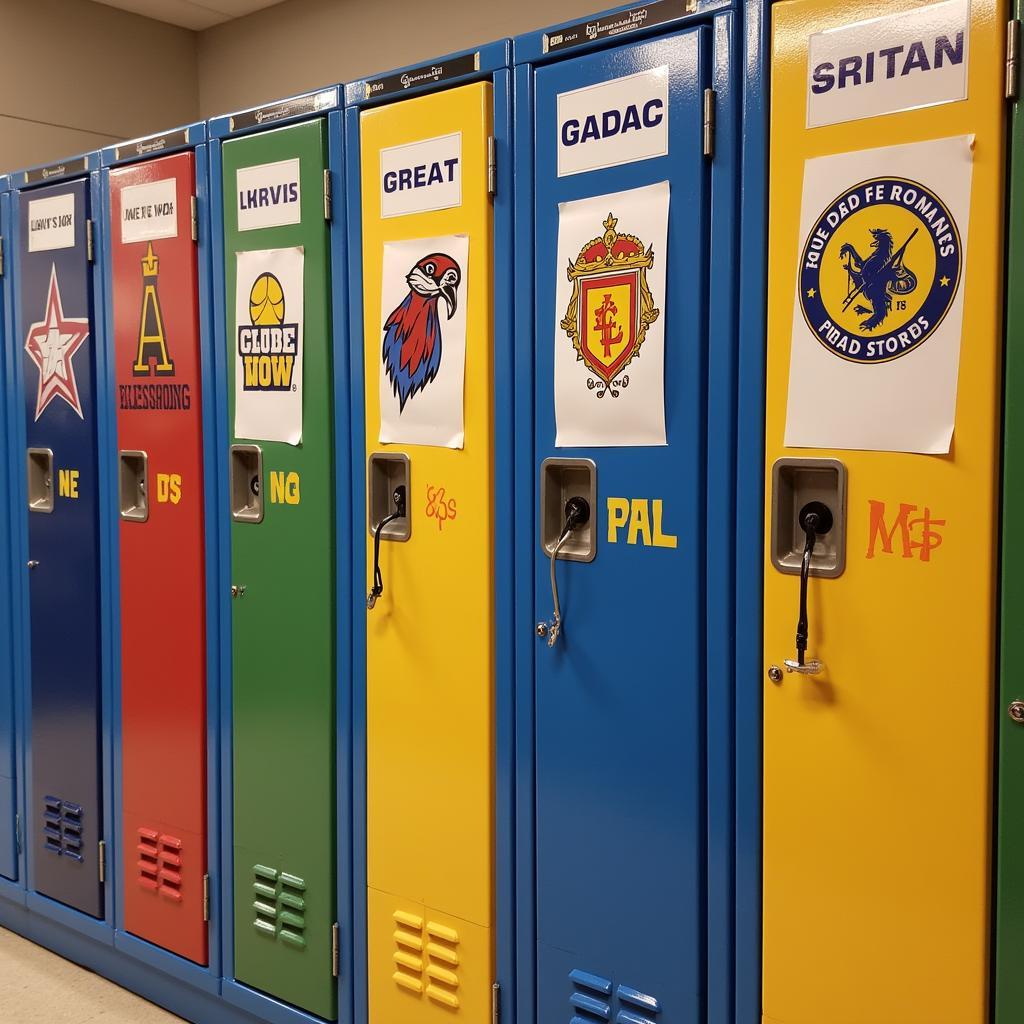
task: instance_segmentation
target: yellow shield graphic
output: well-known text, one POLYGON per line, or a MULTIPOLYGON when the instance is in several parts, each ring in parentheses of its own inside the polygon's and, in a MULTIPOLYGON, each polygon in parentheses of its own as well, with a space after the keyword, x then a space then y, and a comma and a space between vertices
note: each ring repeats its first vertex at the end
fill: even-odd
POLYGON ((604 223, 605 234, 586 243, 566 270, 573 289, 568 308, 560 326, 572 340, 577 356, 594 376, 586 384, 600 399, 609 390, 614 398, 629 384, 629 377, 622 372, 639 353, 648 328, 659 315, 645 275, 654 263, 653 249, 645 246, 636 236, 616 232, 617 220, 610 212, 604 223))

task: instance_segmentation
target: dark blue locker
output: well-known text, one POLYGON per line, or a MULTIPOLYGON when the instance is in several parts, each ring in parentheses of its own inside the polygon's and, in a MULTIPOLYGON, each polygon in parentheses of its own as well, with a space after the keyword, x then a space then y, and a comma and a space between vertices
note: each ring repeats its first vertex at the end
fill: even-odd
POLYGON ((100 843, 102 839, 101 748, 100 530, 97 443, 96 363, 89 186, 87 178, 19 193, 18 314, 15 341, 20 348, 25 402, 30 651, 30 721, 31 781, 26 838, 33 889, 97 918, 103 915, 100 843))
MULTIPOLYGON (((11 491, 9 451, 0 452, 0 876, 13 880, 17 880, 16 791, 16 757, 13 648, 13 619, 14 581, 11 550, 11 491)), ((11 275, 5 272, 0 278, 0 423, 4 436, 8 436, 7 415, 8 398, 6 364, 9 306, 8 283, 11 275)), ((0 262, 8 249, 10 206, 10 197, 6 189, 6 178, 0 178, 0 262)))

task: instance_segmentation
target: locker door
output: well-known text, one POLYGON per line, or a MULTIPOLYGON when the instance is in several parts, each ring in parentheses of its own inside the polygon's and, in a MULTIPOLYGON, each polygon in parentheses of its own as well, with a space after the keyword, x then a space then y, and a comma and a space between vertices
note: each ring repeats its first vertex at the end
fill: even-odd
POLYGON ((20 194, 19 313, 16 341, 21 346, 27 430, 28 508, 31 688, 31 787, 27 839, 34 889, 95 917, 102 916, 102 887, 99 879, 98 844, 102 838, 100 735, 101 701, 99 547, 96 422, 92 271, 88 250, 89 185, 84 179, 20 194))
MULTIPOLYGON (((0 460, 0 541, 0 604, 0 737, 0 875, 15 881, 18 875, 16 823, 16 752, 13 665, 12 605, 15 583, 11 559, 11 483, 9 479, 9 454, 5 449, 0 460)), ((9 270, 0 280, 0 417, 6 435, 8 402, 6 348, 9 342, 6 335, 8 295, 6 285, 11 276, 9 270)), ((9 255, 9 194, 0 192, 0 235, 5 255, 9 255)))
MULTIPOLYGON (((564 625, 553 647, 539 637, 535 650, 536 866, 538 1020, 662 1020, 697 1020, 701 1012, 704 914, 704 641, 705 489, 707 173, 701 145, 702 98, 708 81, 710 36, 703 28, 539 68, 536 76, 536 304, 535 469, 547 458, 590 459, 596 467, 593 560, 555 562, 564 625), (653 253, 665 265, 669 288, 652 298, 664 319, 666 447, 556 447, 555 378, 558 346, 573 346, 560 321, 573 313, 556 304, 556 281, 567 273, 557 260, 559 204, 667 182, 670 190, 667 251, 653 253), (618 109, 628 83, 615 86, 615 101, 579 90, 645 72, 667 75, 667 154, 559 175, 559 141, 574 143, 573 126, 602 126, 604 109, 618 109), (573 92, 572 125, 559 108, 573 92)), ((609 202, 593 226, 586 262, 621 251, 634 229, 609 202)), ((536 510, 535 613, 539 623, 551 617, 550 562, 539 541, 551 524, 536 510)), ((584 375, 578 402, 591 401, 598 413, 622 398, 587 390, 584 375)))
MULTIPOLYGON (((362 201, 366 459, 408 460, 407 541, 382 540, 380 561, 385 590, 366 618, 369 1011, 372 1024, 463 1019, 474 1024, 489 1015, 493 977, 494 608, 493 585, 493 491, 492 208, 487 186, 487 140, 493 129, 492 84, 477 83, 364 111, 360 116, 362 201), (451 401, 464 403, 464 440, 453 448, 406 442, 381 443, 381 381, 390 309, 416 299, 414 280, 429 291, 429 280, 443 278, 441 258, 458 260, 458 236, 468 239, 468 256, 453 293, 466 314, 465 384, 451 401), (393 184, 422 164, 421 181, 431 181, 427 166, 438 163, 438 176, 449 180, 447 159, 458 162, 462 191, 404 213, 381 207, 393 184), (416 239, 404 263, 384 268, 387 245, 416 239)), ((440 320, 440 361, 454 359, 452 305, 435 291, 424 307, 440 320)), ((369 470, 371 526, 390 509, 392 484, 369 470)), ((423 407, 440 377, 407 394, 399 421, 423 407)), ((373 585, 374 543, 362 509, 356 516, 365 531, 367 590, 373 585)))
POLYGON ((334 481, 331 383, 330 269, 324 195, 327 143, 325 122, 318 120, 229 141, 223 145, 228 366, 232 488, 233 667, 235 978, 330 1020, 337 1015, 336 987, 332 975, 332 931, 336 903, 334 481), (261 367, 282 366, 272 360, 247 364, 253 325, 291 321, 298 301, 303 314, 301 381, 260 376, 261 367), (245 438, 234 433, 239 393, 249 403, 280 397, 282 386, 302 387, 301 444, 264 439, 272 433, 269 413, 245 438), (274 262, 267 251, 302 248, 302 296, 272 291, 263 269, 274 262), (246 267, 248 278, 238 281, 238 265, 246 267))
POLYGON ((969 5, 795 0, 775 5, 772 41, 764 626, 764 1018, 791 1024, 982 1024, 989 1016, 991 797, 1001 355, 1006 5, 996 0, 975 0, 969 5), (905 308, 896 296, 884 321, 848 280, 838 243, 863 252, 887 233, 904 247, 904 266, 918 276, 908 303, 955 284, 963 312, 945 319, 959 353, 952 438, 948 453, 918 454, 925 445, 878 451, 888 440, 935 418, 922 409, 952 378, 933 370, 937 333, 890 363, 856 362, 821 348, 809 302, 827 300, 837 320, 848 307, 861 321, 842 330, 866 335, 860 355, 901 329, 905 308), (840 573, 809 578, 808 655, 821 664, 817 676, 784 671, 783 661, 794 657, 800 579, 777 568, 778 538, 792 535, 807 458, 828 461, 822 481, 833 494, 838 462, 846 472, 845 518, 812 558, 813 566, 845 537, 845 566, 840 573), (956 206, 963 253, 959 280, 939 268, 925 189, 956 206), (965 100, 954 97, 933 78, 922 105, 901 91, 922 52, 930 69, 938 51, 947 70, 966 67, 965 100), (836 197, 865 196, 874 183, 871 203, 822 231, 821 292, 805 278, 813 228, 836 197), (816 431, 838 410, 850 419, 831 437, 846 444, 812 446, 812 431, 793 432, 805 445, 786 445, 787 410, 814 407, 816 431), (854 86, 840 95, 825 65, 848 70, 875 51, 876 106, 854 86), (917 224, 902 222, 884 182, 899 173, 919 192, 917 224), (793 374, 809 350, 815 354, 820 387, 792 386, 793 374), (889 367, 913 375, 913 384, 891 402, 889 367), (935 146, 961 145, 971 162, 935 159, 935 146), (808 54, 834 40, 833 59, 808 54), (829 195, 802 199, 821 180, 829 195), (882 421, 886 433, 854 443, 882 421), (870 388, 877 404, 850 400, 870 388), (783 468, 798 499, 787 503, 783 468), (956 29, 941 19, 965 18, 956 29), (888 21, 913 10, 912 20, 888 21))
POLYGON ((207 927, 203 919, 206 848, 205 579, 197 254, 191 228, 191 204, 195 189, 194 154, 183 153, 110 171, 112 292, 120 486, 122 818, 121 863, 124 875, 125 925, 129 931, 201 964, 207 963, 207 927))

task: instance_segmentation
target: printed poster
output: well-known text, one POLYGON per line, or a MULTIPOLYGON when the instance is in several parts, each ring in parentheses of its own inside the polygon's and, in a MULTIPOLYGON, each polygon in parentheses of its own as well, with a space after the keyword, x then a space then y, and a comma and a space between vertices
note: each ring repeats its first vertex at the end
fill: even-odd
POLYGON ((785 444, 792 447, 852 449, 935 454, 948 454, 953 436, 962 327, 963 283, 970 211, 973 136, 962 136, 816 158, 806 163, 802 196, 799 261, 794 309, 785 444))
POLYGON ((637 189, 560 204, 554 334, 554 387, 557 447, 665 445, 664 325, 665 321, 667 232, 670 192, 668 181, 637 189))
POLYGON ((293 248, 238 252, 236 288, 235 435, 241 439, 276 441, 298 446, 302 439, 303 386, 304 250, 302 246, 293 248))
POLYGON ((463 234, 384 243, 381 298, 381 361, 379 375, 380 443, 407 443, 458 449, 464 447, 464 390, 466 351, 469 237, 463 234))

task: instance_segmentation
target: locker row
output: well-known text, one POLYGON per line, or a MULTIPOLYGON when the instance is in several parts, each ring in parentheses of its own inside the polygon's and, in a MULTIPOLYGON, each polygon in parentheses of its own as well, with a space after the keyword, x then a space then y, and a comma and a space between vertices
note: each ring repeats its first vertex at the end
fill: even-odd
POLYGON ((0 727, 0 922, 195 1022, 748 1024, 1012 1024, 1024 1016, 1024 690, 1019 681, 1024 564, 1012 525, 1022 509, 1020 233, 1023 229, 1016 13, 1003 1, 659 0, 0 177, 0 727))

